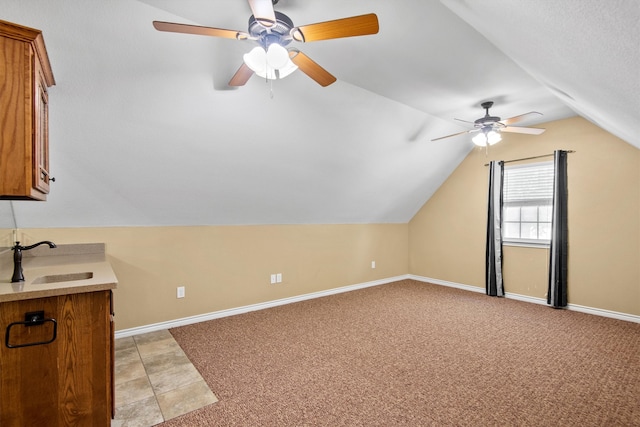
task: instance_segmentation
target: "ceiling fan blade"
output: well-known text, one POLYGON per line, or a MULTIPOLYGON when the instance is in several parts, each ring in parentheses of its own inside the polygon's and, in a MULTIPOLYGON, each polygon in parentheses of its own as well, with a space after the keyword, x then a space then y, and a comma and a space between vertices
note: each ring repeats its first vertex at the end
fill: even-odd
POLYGON ((246 40, 249 36, 247 33, 240 31, 215 28, 191 25, 158 21, 153 21, 153 26, 159 31, 180 33, 227 38, 241 40, 246 40))
POLYGON ((274 10, 272 0, 248 0, 251 9, 256 21, 265 27, 270 28, 274 26, 276 22, 276 19, 274 10))
POLYGON ((233 76, 228 85, 236 87, 245 85, 249 79, 255 72, 249 68, 244 62, 233 76))
POLYGON ((299 69, 322 86, 325 87, 335 82, 337 79, 327 71, 303 53, 295 49, 291 49, 289 52, 290 59, 299 69))
POLYGON ((433 139, 430 141, 435 141, 439 140, 456 136, 464 134, 472 133, 477 132, 481 129, 473 129, 471 130, 465 131, 441 137, 433 139))
POLYGON ((538 115, 542 115, 542 113, 541 113, 533 111, 524 114, 509 118, 504 120, 500 120, 500 122, 506 125, 508 125, 516 123, 521 121, 531 116, 538 115))
POLYGON ((454 118, 454 120, 459 121, 473 125, 475 125, 475 123, 470 121, 465 120, 456 118, 454 118))
POLYGON ((378 33, 379 29, 378 19, 375 13, 367 14, 307 25, 296 27, 291 30, 291 34, 294 39, 301 42, 307 42, 331 39, 358 36, 374 34, 378 33))
POLYGON ((543 128, 535 128, 523 127, 507 126, 505 127, 500 129, 501 132, 508 132, 526 134, 537 135, 541 134, 546 130, 543 128))

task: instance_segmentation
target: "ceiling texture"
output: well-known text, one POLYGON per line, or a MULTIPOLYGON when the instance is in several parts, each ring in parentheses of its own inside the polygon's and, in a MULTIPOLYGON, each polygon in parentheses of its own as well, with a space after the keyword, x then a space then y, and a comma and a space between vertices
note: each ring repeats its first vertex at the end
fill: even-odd
POLYGON ((231 88, 227 84, 254 42, 159 32, 152 27, 153 19, 245 31, 251 11, 246 0, 0 0, 0 19, 43 30, 56 82, 50 90, 51 170, 56 179, 47 202, 1 202, 0 215, 15 218, 19 228, 113 226, 372 223, 407 223, 474 147, 468 134, 434 142, 430 139, 468 129, 454 117, 472 121, 484 114, 480 102, 495 101, 491 114, 506 118, 532 111, 544 113, 537 120, 517 123, 524 126, 580 115, 640 149, 640 2, 629 0, 533 0, 518 2, 507 0, 405 0, 282 0, 274 7, 301 25, 375 12, 381 28, 377 35, 292 44, 339 79, 325 89, 298 70, 283 80, 267 81, 254 75, 243 88, 231 88))

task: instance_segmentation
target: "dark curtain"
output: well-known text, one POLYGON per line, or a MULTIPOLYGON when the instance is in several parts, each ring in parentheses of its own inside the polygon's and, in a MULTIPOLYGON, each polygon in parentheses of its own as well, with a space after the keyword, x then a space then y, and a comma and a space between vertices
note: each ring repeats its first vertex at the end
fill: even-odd
POLYGON ((504 290, 502 272, 502 235, 501 228, 502 224, 503 186, 503 180, 504 162, 500 161, 492 161, 489 165, 488 219, 487 224, 486 255, 486 295, 504 297, 504 290))
POLYGON ((567 204, 568 200, 567 177, 567 152, 559 150, 554 152, 554 180, 553 203, 552 231, 550 248, 549 279, 547 298, 547 303, 553 307, 559 308, 567 306, 568 249, 568 225, 567 204))

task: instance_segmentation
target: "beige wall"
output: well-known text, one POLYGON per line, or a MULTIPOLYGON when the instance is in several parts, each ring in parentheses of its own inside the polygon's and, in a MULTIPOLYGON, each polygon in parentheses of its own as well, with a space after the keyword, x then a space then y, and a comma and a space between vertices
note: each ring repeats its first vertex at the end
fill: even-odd
MULTIPOLYGON (((482 148, 472 151, 436 193, 409 222, 409 270, 412 274, 484 288, 484 266, 486 215, 487 169, 484 165, 492 160, 508 160, 551 153, 557 149, 576 150, 568 158, 569 202, 569 274, 568 293, 569 303, 636 315, 640 315, 640 151, 583 119, 577 117, 543 124, 547 131, 539 136, 507 134, 502 142, 490 148, 488 156, 482 148)), ((504 247, 504 279, 506 292, 544 298, 547 291, 548 249, 504 247)))
MULTIPOLYGON (((484 288, 484 264, 486 213, 487 169, 484 164, 493 159, 507 160, 550 153, 557 149, 577 150, 569 158, 569 303, 640 316, 640 151, 579 117, 545 124, 547 130, 542 136, 508 135, 486 155, 483 150, 474 150, 408 224, 232 226, 76 228, 19 230, 23 245, 46 239, 61 244, 104 242, 120 284, 116 292, 117 329, 121 330, 401 275, 411 274, 484 288), (272 273, 283 273, 283 283, 271 286, 269 278, 272 273), (176 288, 180 285, 186 286, 186 299, 176 299, 176 288), (371 269, 373 259, 378 268, 371 269)), ((546 291, 548 249, 504 247, 504 271, 506 292, 544 298, 546 291)), ((12 229, 0 230, 0 248, 13 243, 12 229)))
POLYGON ((105 242, 108 257, 119 280, 118 288, 115 292, 116 328, 120 330, 309 293, 407 274, 408 268, 408 224, 369 224, 365 225, 306 225, 238 226, 150 227, 44 229, 20 229, 21 239, 24 245, 46 239, 62 244, 105 242), (283 283, 270 285, 270 274, 283 273, 283 283), (186 286, 186 298, 176 299, 176 288, 180 285, 186 286), (371 262, 375 260, 377 268, 371 269, 371 262))

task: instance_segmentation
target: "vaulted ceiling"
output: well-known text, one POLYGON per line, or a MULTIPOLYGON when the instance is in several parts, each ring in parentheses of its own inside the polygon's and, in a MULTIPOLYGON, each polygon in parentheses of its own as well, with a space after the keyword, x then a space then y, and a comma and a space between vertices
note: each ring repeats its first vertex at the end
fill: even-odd
POLYGON ((491 113, 506 118, 534 110, 545 114, 537 120, 520 123, 526 127, 579 114, 640 149, 640 7, 636 1, 563 0, 548 2, 493 0, 392 1, 382 0, 280 0, 276 7, 299 25, 376 12, 381 29, 376 35, 299 44, 295 46, 337 77, 337 82, 325 89, 299 71, 284 79, 268 82, 254 75, 244 88, 231 88, 227 84, 253 42, 158 32, 150 25, 153 20, 179 22, 245 31, 251 12, 246 0, 2 0, 1 19, 43 30, 57 85, 50 90, 51 169, 56 179, 47 202, 0 202, 2 218, 16 217, 18 227, 49 227, 147 225, 350 223, 407 222, 474 147, 468 135, 432 142, 433 138, 468 129, 454 117, 472 121, 482 116, 481 101, 496 101, 491 113))

